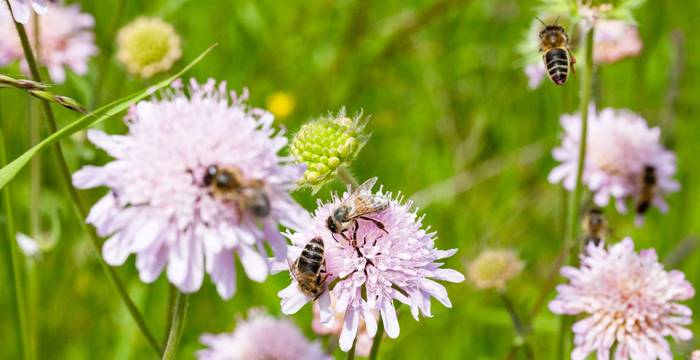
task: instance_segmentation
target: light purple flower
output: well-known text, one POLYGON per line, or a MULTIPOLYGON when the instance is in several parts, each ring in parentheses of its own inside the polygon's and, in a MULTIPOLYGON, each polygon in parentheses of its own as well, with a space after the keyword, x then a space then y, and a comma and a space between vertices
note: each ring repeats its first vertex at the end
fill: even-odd
POLYGON ((546 76, 545 66, 540 62, 535 62, 537 63, 532 63, 527 65, 524 70, 525 74, 528 79, 528 88, 532 90, 539 87, 546 76))
MULTIPOLYGON (((39 18, 40 38, 40 50, 33 49, 40 62, 47 67, 51 79, 57 83, 63 83, 66 77, 65 68, 69 68, 77 74, 82 75, 88 73, 88 60, 99 52, 95 44, 93 31, 94 19, 90 14, 82 13, 77 5, 66 6, 55 4, 49 4, 47 13, 39 18)), ((16 60, 21 60, 21 65, 24 72, 29 74, 29 69, 24 57, 23 49, 15 28, 7 13, 0 13, 0 67, 16 60)), ((34 39, 35 28, 31 24, 26 27, 29 39, 34 39)))
POLYGON ((224 81, 217 86, 211 78, 206 84, 201 85, 192 79, 187 97, 179 82, 159 98, 140 102, 133 107, 125 119, 130 131, 125 135, 108 135, 98 130, 89 130, 88 139, 116 159, 102 167, 86 166, 74 174, 73 181, 78 188, 109 187, 111 191, 94 205, 86 221, 95 226, 100 236, 110 237, 103 246, 104 259, 111 265, 122 265, 130 254, 136 254, 136 265, 143 281, 149 283, 155 280, 167 265, 167 278, 183 292, 194 292, 200 288, 205 272, 209 274, 222 298, 232 298, 236 287, 234 253, 238 256, 248 277, 260 283, 267 278, 269 267, 265 257, 265 245, 269 244, 279 259, 285 258, 287 247, 285 239, 278 231, 278 223, 295 229, 308 221, 308 214, 288 195, 304 172, 303 166, 292 164, 293 159, 278 154, 287 145, 287 139, 272 127, 273 117, 269 112, 245 106, 247 92, 240 98, 231 92, 231 100, 224 81), (212 165, 237 167, 247 179, 261 180, 271 206, 270 216, 260 219, 238 209, 235 203, 218 200, 203 183, 205 169, 212 165))
MULTIPOLYGON (((15 20, 20 23, 25 24, 29 21, 32 10, 33 9, 36 13, 41 15, 46 14, 47 10, 47 0, 9 0, 13 15, 15 20)), ((0 6, 0 13, 7 11, 6 4, 5 3, 0 6)))
POLYGON ((651 249, 635 252, 633 241, 629 237, 606 250, 603 242, 597 246, 589 242, 579 268, 564 266, 560 273, 569 280, 569 284, 557 286, 557 297, 548 304, 552 313, 572 315, 586 314, 591 315, 576 322, 573 326, 575 348, 570 355, 573 360, 582 360, 595 351, 598 359, 609 359, 611 348, 615 348, 614 359, 673 359, 666 337, 670 336, 677 341, 691 339, 693 333, 683 326, 690 325, 692 312, 690 308, 676 302, 687 300, 694 296, 694 290, 681 271, 665 271, 659 262, 655 251, 651 249))
POLYGON ((291 320, 274 318, 257 309, 249 311, 248 320, 239 319, 236 328, 232 333, 215 334, 204 334, 200 337, 200 341, 209 348, 197 351, 196 355, 198 360, 268 360, 273 359, 296 360, 331 360, 331 356, 324 353, 319 343, 307 340, 297 326, 291 320))
MULTIPOLYGON (((594 194, 594 202, 599 206, 607 206, 610 197, 615 198, 618 211, 625 213, 627 208, 625 201, 629 199, 635 199, 640 195, 644 168, 649 165, 655 169, 657 185, 652 203, 662 211, 666 211, 668 207, 663 195, 679 190, 679 184, 672 179, 676 171, 676 158, 673 152, 666 150, 660 142, 660 131, 658 127, 649 128, 645 120, 638 115, 628 110, 618 110, 607 108, 598 113, 592 104, 589 111, 589 121, 586 156, 583 174, 583 182, 594 194)), ((549 181, 553 183, 562 183, 566 189, 573 190, 575 186, 580 139, 581 120, 579 113, 561 116, 561 123, 564 130, 564 137, 561 145, 553 150, 553 157, 561 163, 549 173, 549 181)))
MULTIPOLYGON (((334 210, 350 193, 346 192, 340 199, 334 196, 332 201, 326 204, 320 203, 310 226, 304 230, 289 235, 293 245, 289 253, 289 263, 293 262, 299 255, 304 245, 314 237, 320 237, 324 241, 326 265, 329 276, 325 284, 335 283, 332 289, 323 293, 319 299, 321 321, 328 324, 336 312, 344 313, 343 328, 339 337, 340 349, 348 351, 357 335, 360 322, 364 321, 369 336, 374 338, 377 328, 377 320, 373 312, 379 312, 388 336, 395 339, 399 334, 399 325, 393 300, 409 305, 413 317, 418 320, 419 314, 431 316, 431 296, 447 307, 452 307, 445 287, 434 280, 443 280, 451 282, 464 282, 464 276, 453 269, 442 269, 440 260, 452 256, 457 250, 439 250, 435 248, 435 233, 423 228, 422 221, 411 208, 411 203, 402 203, 401 199, 380 191, 376 195, 385 197, 390 203, 385 210, 369 215, 385 226, 386 232, 382 231, 373 222, 358 219, 357 242, 356 247, 337 234, 334 238, 326 226, 326 220, 334 210), (330 301, 331 297, 336 301, 333 305, 330 301)), ((297 282, 292 278, 292 283, 280 292, 282 311, 286 314, 295 313, 312 299, 300 291, 297 282)), ((352 238, 352 230, 347 235, 352 238)))
POLYGON ((612 63, 628 57, 632 57, 637 55, 641 52, 643 45, 637 27, 633 24, 620 20, 602 20, 598 22, 594 35, 594 61, 597 63, 612 63))

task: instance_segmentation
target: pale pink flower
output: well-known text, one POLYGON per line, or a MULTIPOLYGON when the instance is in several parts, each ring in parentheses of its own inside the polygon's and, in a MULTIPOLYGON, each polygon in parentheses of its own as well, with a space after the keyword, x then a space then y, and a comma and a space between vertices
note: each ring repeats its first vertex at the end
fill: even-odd
POLYGON ((691 360, 700 360, 700 350, 696 350, 691 353, 691 360))
MULTIPOLYGON (((32 10, 38 14, 42 15, 47 12, 47 0, 9 0, 13 15, 15 20, 20 23, 25 24, 29 21, 32 10)), ((6 12, 7 8, 3 0, 3 3, 0 7, 0 13, 6 12)), ((4 19, 0 21, 5 21, 4 19)))
POLYGON ((691 308, 676 302, 687 300, 694 296, 694 290, 681 271, 665 271, 659 262, 655 251, 651 249, 635 252, 633 242, 629 237, 606 250, 602 242, 597 246, 589 242, 579 268, 564 266, 560 273, 569 280, 569 284, 557 286, 557 297, 549 303, 550 310, 556 314, 577 315, 590 314, 573 325, 575 347, 571 354, 573 360, 583 360, 591 353, 595 352, 598 359, 608 359, 611 349, 615 348, 614 359, 673 359, 666 337, 670 336, 676 341, 692 339, 692 332, 683 326, 691 324, 691 308))
MULTIPOLYGON (((660 129, 656 127, 650 128, 644 119, 629 110, 618 110, 607 108, 599 112, 591 105, 589 112, 587 146, 583 175, 583 182, 594 194, 593 200, 599 206, 607 206, 610 197, 615 198, 618 211, 625 213, 627 208, 625 201, 629 199, 636 199, 641 192, 644 168, 648 166, 655 168, 657 184, 652 203, 665 213, 668 207, 663 195, 679 190, 679 184, 672 179, 676 171, 676 158, 674 153, 664 148, 660 141, 660 129)), ((562 183, 566 189, 573 190, 575 186, 580 139, 581 118, 579 113, 561 116, 561 123, 564 130, 564 136, 561 145, 553 150, 553 157, 561 163, 549 173, 549 181, 553 183, 562 183)))
POLYGON ((528 85, 529 89, 535 89, 539 87, 546 76, 546 73, 544 65, 542 62, 535 62, 537 63, 532 63, 526 66, 524 70, 525 74, 528 79, 528 85))
MULTIPOLYGON (((65 68, 69 68, 77 74, 82 75, 87 74, 89 58, 97 54, 98 50, 94 41, 94 34, 92 30, 94 26, 94 18, 89 14, 81 12, 79 6, 75 5, 66 6, 55 4, 48 4, 49 11, 43 16, 39 17, 40 51, 38 52, 34 49, 40 63, 46 67, 53 82, 62 83, 66 80, 65 68)), ((0 13, 0 66, 20 59, 23 72, 28 73, 29 69, 24 57, 24 53, 14 25, 9 19, 9 14, 0 13)), ((32 23, 26 27, 29 39, 34 39, 35 28, 32 23)))
POLYGON ((602 20, 598 22, 594 35, 594 61, 597 63, 612 63, 628 57, 633 57, 637 55, 641 52, 643 45, 637 27, 633 24, 620 20, 602 20))
MULTIPOLYGON (((321 310, 318 302, 313 305, 313 312, 312 329, 316 334, 323 335, 332 335, 339 338, 343 328, 343 322, 345 313, 342 311, 336 311, 327 323, 324 323, 321 319, 321 310)), ((365 325, 364 321, 360 321, 358 328, 358 333, 356 339, 356 355, 367 357, 370 354, 373 343, 373 336, 370 336, 365 325)), ((379 315, 378 311, 374 311, 373 313, 375 317, 379 315)), ((331 304, 332 308, 336 303, 332 299, 331 304)))
POLYGON ((277 319, 259 310, 255 309, 250 311, 247 320, 239 319, 234 331, 230 333, 214 334, 204 334, 200 337, 200 341, 209 348, 197 351, 196 356, 199 360, 325 360, 332 360, 331 356, 323 352, 320 343, 307 340, 297 326, 288 319, 277 319))
POLYGON ((162 94, 161 98, 137 103, 125 119, 130 131, 125 135, 108 135, 98 130, 88 131, 88 139, 116 159, 102 167, 86 166, 74 174, 73 181, 78 188, 109 187, 111 191, 94 205, 86 221, 96 227, 98 234, 109 238, 103 246, 104 259, 111 265, 122 265, 131 253, 136 254, 136 264, 143 282, 152 283, 167 265, 167 278, 182 291, 189 293, 200 289, 205 271, 209 274, 222 298, 232 298, 236 287, 234 253, 238 256, 246 273, 251 280, 263 282, 269 271, 265 247, 268 243, 280 260, 286 256, 287 243, 278 230, 278 224, 295 228, 308 221, 308 214, 288 195, 304 172, 303 166, 294 165, 291 157, 283 157, 278 154, 287 145, 287 139, 272 127, 273 117, 269 112, 246 106, 247 91, 241 98, 227 92, 225 81, 218 85, 211 79, 202 86, 192 79, 188 97, 179 86, 162 94), (220 200, 204 184, 205 169, 212 165, 237 167, 245 178, 261 180, 271 208, 269 216, 259 218, 237 208, 236 203, 220 200))
MULTIPOLYGON (((418 320, 420 314, 431 316, 431 296, 447 307, 451 307, 446 288, 432 279, 453 282, 464 282, 464 276, 455 270, 439 268, 444 264, 438 260, 452 256, 457 250, 439 250, 435 248, 435 233, 423 228, 422 217, 417 216, 410 203, 402 203, 401 198, 380 191, 374 195, 384 197, 390 204, 385 210, 368 216, 384 224, 386 232, 379 229, 373 222, 359 219, 355 246, 338 235, 334 236, 326 227, 326 220, 340 203, 349 196, 351 192, 347 192, 340 198, 334 196, 330 203, 320 203, 309 228, 289 235, 293 245, 288 255, 290 264, 298 257, 304 245, 313 238, 319 237, 324 241, 326 266, 329 275, 325 285, 335 283, 330 291, 324 291, 319 299, 321 322, 328 323, 336 312, 344 313, 343 326, 339 339, 340 349, 348 352, 357 335, 360 322, 364 321, 370 338, 375 335, 377 328, 377 319, 374 312, 379 312, 388 336, 395 339, 399 334, 399 325, 393 300, 409 305, 413 317, 418 320), (331 305, 331 297, 336 300, 335 306, 331 305)), ((292 278, 292 283, 280 292, 282 311, 286 314, 295 313, 312 298, 301 293, 297 281, 292 278)), ((352 230, 346 235, 352 238, 352 230)))

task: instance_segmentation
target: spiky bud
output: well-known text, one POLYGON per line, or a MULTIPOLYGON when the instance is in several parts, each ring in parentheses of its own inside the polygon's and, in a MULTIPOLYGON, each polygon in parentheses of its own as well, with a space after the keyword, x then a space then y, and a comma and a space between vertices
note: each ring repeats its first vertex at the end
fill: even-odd
POLYGON ((138 75, 147 79, 157 73, 169 70, 172 66, 181 56, 180 38, 177 34, 173 26, 157 18, 138 18, 120 30, 118 36, 118 51, 117 56, 120 62, 125 65, 130 73, 138 75))
POLYGON ((347 117, 343 108, 335 115, 331 115, 313 120, 304 125, 294 137, 290 146, 291 153, 299 161, 308 166, 301 185, 311 187, 315 193, 322 185, 336 177, 336 173, 339 168, 349 166, 369 138, 368 134, 363 132, 366 123, 360 112, 352 118, 347 117))
POLYGON ((493 289, 500 290, 504 289, 508 281, 519 274, 522 270, 524 265, 515 252, 511 250, 486 250, 468 265, 468 274, 470 279, 478 289, 493 289))

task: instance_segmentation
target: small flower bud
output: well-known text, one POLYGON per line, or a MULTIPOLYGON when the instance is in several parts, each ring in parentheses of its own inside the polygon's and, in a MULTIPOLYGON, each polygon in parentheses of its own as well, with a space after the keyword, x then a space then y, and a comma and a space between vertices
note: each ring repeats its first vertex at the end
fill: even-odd
POLYGON ((301 185, 311 186, 315 193, 326 182, 334 178, 339 167, 344 166, 349 166, 369 138, 369 135, 363 132, 366 122, 362 120, 361 112, 352 118, 347 117, 343 108, 337 115, 322 117, 305 124, 294 137, 290 146, 291 153, 302 163, 306 164, 307 168, 301 185))
POLYGON ((48 88, 48 85, 30 80, 24 79, 17 79, 4 75, 0 74, 0 85, 5 85, 10 87, 14 87, 19 89, 30 90, 44 90, 48 88))
POLYGON ((87 113, 87 110, 75 100, 71 98, 59 95, 56 95, 44 90, 27 90, 31 95, 39 99, 49 102, 55 103, 61 106, 70 110, 78 112, 83 114, 87 113))
POLYGON ((493 289, 502 290, 510 279, 518 275, 522 270, 524 265, 515 252, 511 250, 487 250, 482 253, 473 261, 468 266, 468 276, 478 289, 493 289))
POLYGON ((138 75, 147 79, 157 73, 169 70, 175 62, 181 57, 180 38, 171 25, 158 18, 138 18, 120 30, 118 36, 118 60, 125 65, 130 73, 138 75))

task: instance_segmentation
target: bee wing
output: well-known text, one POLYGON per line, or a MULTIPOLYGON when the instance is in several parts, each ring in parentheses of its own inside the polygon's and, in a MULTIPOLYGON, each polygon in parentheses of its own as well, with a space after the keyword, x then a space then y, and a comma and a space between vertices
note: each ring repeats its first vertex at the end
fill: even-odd
POLYGON ((364 215, 381 211, 385 209, 388 205, 388 200, 381 196, 371 195, 367 197, 360 196, 355 198, 353 202, 351 208, 352 209, 348 215, 348 219, 353 219, 364 215))

